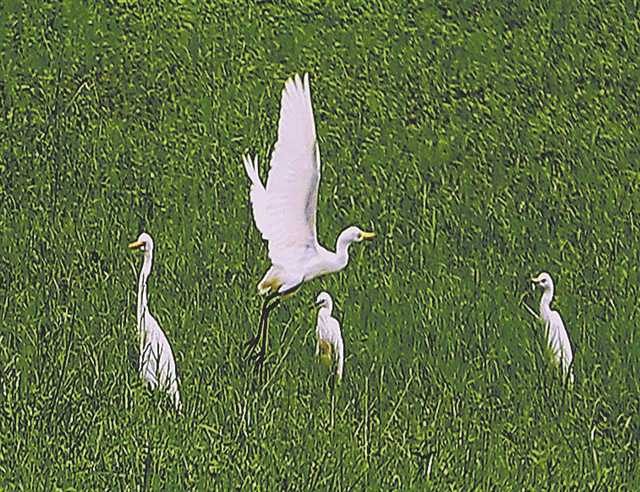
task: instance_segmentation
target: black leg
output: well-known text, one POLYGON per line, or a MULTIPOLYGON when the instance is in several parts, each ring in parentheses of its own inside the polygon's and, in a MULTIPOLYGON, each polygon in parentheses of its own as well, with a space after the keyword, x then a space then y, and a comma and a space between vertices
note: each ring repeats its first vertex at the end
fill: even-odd
POLYGON ((301 282, 286 290, 279 293, 279 298, 283 299, 291 296, 297 292, 300 288, 302 286, 302 282, 301 282))
POLYGON ((243 356, 246 360, 258 345, 260 341, 263 329, 263 325, 267 314, 267 306, 271 298, 267 297, 263 303, 258 329, 255 336, 252 336, 245 344, 245 350, 243 356))
POLYGON ((276 298, 275 300, 268 305, 265 306, 264 311, 265 316, 262 324, 260 336, 261 342, 261 348, 259 352, 255 354, 254 359, 256 364, 256 368, 260 373, 266 356, 267 345, 268 339, 268 318, 270 313, 274 308, 278 306, 281 301, 280 298, 276 298))
POLYGON ((297 291, 302 284, 301 283, 291 288, 286 291, 277 293, 273 293, 266 298, 263 304, 261 312, 260 321, 256 335, 251 337, 245 344, 244 359, 251 357, 256 362, 256 369, 262 377, 262 368, 266 355, 268 336, 268 318, 271 311, 280 304, 282 298, 291 295, 297 291), (260 345, 260 349, 255 353, 257 346, 260 345))

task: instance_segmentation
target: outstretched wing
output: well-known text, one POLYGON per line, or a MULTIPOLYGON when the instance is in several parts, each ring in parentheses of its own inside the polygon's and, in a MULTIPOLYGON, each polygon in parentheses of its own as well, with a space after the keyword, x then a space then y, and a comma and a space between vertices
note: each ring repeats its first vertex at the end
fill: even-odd
POLYGON ((243 159, 247 173, 252 182, 251 197, 255 222, 263 237, 269 244, 269 256, 274 265, 291 268, 303 261, 308 255, 316 252, 318 247, 316 228, 317 194, 320 177, 320 160, 312 108, 308 73, 302 79, 297 75, 286 82, 282 95, 280 116, 277 141, 271 157, 271 166, 265 188, 260 180, 257 167, 257 158, 254 163, 248 156, 243 159))

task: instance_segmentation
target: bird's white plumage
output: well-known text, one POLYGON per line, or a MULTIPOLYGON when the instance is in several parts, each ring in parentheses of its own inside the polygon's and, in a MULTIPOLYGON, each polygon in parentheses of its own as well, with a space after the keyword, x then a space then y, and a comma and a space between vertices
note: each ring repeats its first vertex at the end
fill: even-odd
POLYGON ((551 277, 548 273, 544 272, 537 277, 531 280, 543 290, 543 294, 540 303, 540 317, 544 323, 547 339, 547 343, 552 353, 557 364, 561 367, 563 372, 568 378, 570 383, 574 383, 574 376, 571 366, 573 359, 573 353, 567 332, 561 317, 557 311, 551 309, 550 305, 553 299, 554 289, 554 285, 551 277))
POLYGON ((302 263, 311 255, 316 254, 318 247, 316 228, 317 196, 320 177, 320 162, 311 99, 308 75, 301 79, 298 75, 287 81, 282 94, 281 107, 277 141, 271 157, 270 170, 265 187, 262 183, 258 175, 257 158, 254 163, 247 155, 244 159, 245 167, 252 183, 251 190, 251 199, 256 224, 262 235, 269 243, 269 257, 275 266, 289 266, 302 263))
MULTIPOLYGON (((570 371, 570 366, 573 359, 573 355, 567 332, 558 311, 551 311, 549 319, 544 321, 547 334, 547 342, 553 353, 556 360, 561 366, 565 374, 570 371)), ((573 374, 571 373, 570 378, 573 382, 573 374)))
POLYGON ((282 95, 277 141, 271 157, 270 169, 266 185, 259 179, 258 160, 243 156, 244 166, 251 182, 250 195, 255 223, 268 245, 272 266, 258 285, 258 292, 283 294, 320 275, 341 270, 348 264, 348 248, 351 243, 373 238, 375 234, 363 232, 356 227, 347 228, 338 237, 335 254, 318 244, 316 228, 317 201, 320 176, 320 160, 313 114, 308 73, 302 78, 297 75, 286 82, 282 95))
POLYGON ((148 383, 151 388, 161 388, 169 394, 173 402, 175 407, 179 410, 181 406, 175 363, 171 347, 164 333, 161 329, 156 320, 146 311, 140 335, 143 337, 142 348, 139 368, 141 377, 148 383))
POLYGON ((164 333, 158 323, 149 310, 147 295, 147 281, 151 271, 153 256, 153 241, 150 235, 142 232, 137 241, 128 246, 133 249, 142 249, 144 253, 143 265, 140 273, 138 289, 137 323, 140 340, 139 374, 152 389, 159 388, 167 393, 171 398, 176 409, 180 411, 181 405, 175 362, 171 347, 164 333))
POLYGON ((316 357, 320 355, 322 342, 324 342, 332 349, 329 355, 336 364, 336 375, 340 381, 343 375, 344 359, 344 346, 339 321, 332 316, 333 301, 327 292, 322 292, 318 295, 316 303, 321 306, 318 312, 316 331, 316 357))

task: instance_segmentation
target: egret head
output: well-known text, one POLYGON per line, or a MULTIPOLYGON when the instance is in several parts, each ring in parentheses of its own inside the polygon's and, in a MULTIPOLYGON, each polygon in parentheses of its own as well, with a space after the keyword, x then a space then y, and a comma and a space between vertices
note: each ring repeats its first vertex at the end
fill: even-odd
POLYGON ((375 233, 371 232, 366 232, 355 226, 351 226, 346 229, 341 233, 340 238, 347 243, 358 242, 365 240, 371 240, 375 237, 375 233))
POLYGON ((534 283, 534 285, 538 287, 544 291, 553 290, 553 282, 551 277, 548 273, 544 272, 535 277, 530 280, 534 283))
POLYGON ((153 250, 153 241, 150 235, 144 232, 140 234, 140 235, 136 241, 128 245, 129 249, 136 250, 141 250, 147 254, 151 254, 153 250))
POLYGON ((332 307, 332 299, 330 295, 326 292, 324 291, 317 296, 316 301, 316 306, 324 308, 328 308, 332 307))

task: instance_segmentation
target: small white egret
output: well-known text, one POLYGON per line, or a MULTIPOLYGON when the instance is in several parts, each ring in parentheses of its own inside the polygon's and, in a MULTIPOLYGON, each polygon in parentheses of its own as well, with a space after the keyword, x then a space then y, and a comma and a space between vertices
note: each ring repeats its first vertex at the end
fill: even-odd
POLYGON ((316 330, 316 357, 320 356, 321 362, 327 367, 331 368, 335 364, 338 381, 342 380, 344 361, 344 346, 339 322, 332 316, 333 302, 331 296, 326 292, 321 292, 316 299, 316 305, 320 307, 318 314, 316 330))
POLYGON ((262 309, 258 333, 247 342, 247 356, 262 341, 261 349, 255 357, 259 367, 264 362, 268 330, 268 315, 284 296, 294 293, 303 283, 321 275, 339 271, 345 268, 349 259, 348 251, 351 243, 374 238, 375 233, 365 232, 354 226, 347 228, 338 236, 335 253, 327 250, 318 243, 316 228, 317 197, 320 178, 320 158, 312 107, 308 73, 302 79, 298 75, 286 81, 282 94, 277 142, 271 156, 270 169, 265 187, 259 177, 257 156, 254 161, 248 155, 242 158, 251 183, 250 194, 255 224, 267 242, 272 265, 258 285, 259 294, 266 296, 262 309))
POLYGON ((175 363, 171 347, 166 337, 158 323, 149 311, 147 296, 147 281, 151 271, 153 256, 153 241, 150 235, 143 232, 134 243, 129 244, 129 249, 144 251, 143 265, 139 277, 137 311, 137 323, 140 342, 139 373, 152 389, 161 388, 172 398, 175 407, 179 412, 181 405, 175 363))
POLYGON ((536 286, 543 290, 543 294, 540 303, 540 318, 544 321, 547 338, 547 343, 552 352, 556 362, 562 369, 564 375, 568 378, 570 383, 574 382, 573 372, 571 366, 573 355, 571 346, 566 329, 559 313, 551 309, 550 305, 552 301, 554 292, 554 286, 552 278, 548 273, 544 272, 531 280, 536 286))

